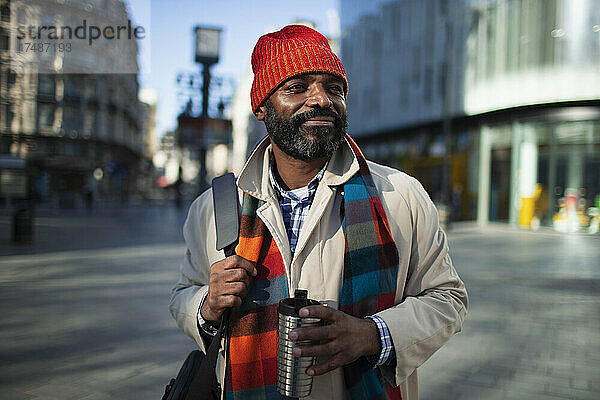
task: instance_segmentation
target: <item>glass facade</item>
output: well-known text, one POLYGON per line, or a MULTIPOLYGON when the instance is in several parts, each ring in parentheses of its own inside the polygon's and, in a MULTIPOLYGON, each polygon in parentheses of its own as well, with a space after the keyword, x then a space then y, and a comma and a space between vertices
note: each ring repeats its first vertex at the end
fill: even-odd
POLYGON ((398 126, 425 122, 441 118, 447 105, 453 114, 462 114, 462 78, 446 79, 464 70, 464 54, 467 29, 461 18, 469 13, 468 3, 462 0, 452 2, 453 6, 448 8, 445 1, 430 0, 380 1, 351 1, 342 1, 340 17, 342 29, 341 57, 349 79, 348 117, 350 126, 355 136, 366 136, 383 129, 391 129, 398 126), (449 94, 446 89, 448 82, 457 88, 449 94), (447 55, 452 55, 449 63, 447 55))
POLYGON ((567 232, 584 231, 590 227, 590 218, 595 212, 600 194, 600 123, 596 120, 575 119, 558 121, 522 121, 482 127, 479 160, 490 167, 481 169, 479 179, 482 184, 479 190, 479 218, 483 220, 504 221, 525 227, 552 226, 558 230, 567 232))
POLYGON ((464 0, 452 2, 451 8, 446 0, 397 0, 384 2, 341 1, 342 60, 349 76, 350 94, 348 100, 349 129, 370 158, 399 168, 417 177, 435 201, 450 203, 455 219, 476 219, 480 222, 501 221, 524 227, 552 226, 559 231, 594 231, 592 221, 600 202, 600 0, 464 0))
POLYGON ((600 87, 598 77, 600 70, 600 0, 495 0, 472 0, 470 9, 471 23, 465 44, 467 48, 466 55, 464 113, 475 114, 501 108, 558 101, 598 98, 600 87))

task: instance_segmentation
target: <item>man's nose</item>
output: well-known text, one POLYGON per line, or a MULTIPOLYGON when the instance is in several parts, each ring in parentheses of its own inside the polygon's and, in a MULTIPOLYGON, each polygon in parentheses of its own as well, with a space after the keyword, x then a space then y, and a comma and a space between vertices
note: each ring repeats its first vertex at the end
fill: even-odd
POLYGON ((314 107, 329 108, 332 106, 332 102, 329 97, 323 85, 319 84, 313 84, 309 91, 309 97, 307 101, 307 106, 314 107))

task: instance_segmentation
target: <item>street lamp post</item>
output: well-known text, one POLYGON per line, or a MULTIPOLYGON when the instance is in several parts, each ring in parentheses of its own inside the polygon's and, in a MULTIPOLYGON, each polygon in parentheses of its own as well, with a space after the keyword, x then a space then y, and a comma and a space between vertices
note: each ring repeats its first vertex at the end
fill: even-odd
POLYGON ((196 26, 194 30, 196 43, 195 44, 195 62, 199 63, 203 65, 202 106, 202 118, 208 118, 208 106, 210 79, 211 79, 210 70, 211 66, 218 63, 220 42, 221 29, 216 27, 196 26))
MULTIPOLYGON (((204 120, 208 119, 208 108, 210 80, 211 79, 210 70, 211 66, 218 63, 219 58, 220 36, 222 31, 220 28, 203 26, 196 26, 194 30, 195 36, 195 62, 202 64, 203 68, 202 101, 202 111, 201 118, 204 120)), ((206 161, 207 144, 204 140, 198 147, 198 153, 200 164, 199 180, 200 184, 200 191, 203 191, 207 185, 206 178, 207 174, 206 161)))

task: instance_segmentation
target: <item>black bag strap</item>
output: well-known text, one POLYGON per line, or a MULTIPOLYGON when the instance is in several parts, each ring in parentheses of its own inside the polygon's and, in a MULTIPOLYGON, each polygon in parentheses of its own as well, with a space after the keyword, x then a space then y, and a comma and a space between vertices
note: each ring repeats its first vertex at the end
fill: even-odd
POLYGON ((210 393, 209 399, 220 399, 222 390, 218 381, 215 369, 222 338, 224 334, 225 324, 221 323, 217 333, 211 342, 206 352, 204 359, 191 382, 187 393, 186 400, 207 400, 206 394, 210 393))
MULTIPOLYGON (((217 250, 223 249, 226 257, 230 256, 235 254, 235 248, 238 242, 239 230, 240 223, 238 194, 234 174, 229 173, 215 178, 212 182, 213 201, 217 234, 217 250)), ((215 398, 220 398, 221 392, 225 389, 220 387, 215 369, 222 340, 225 336, 225 350, 227 357, 229 353, 229 341, 227 337, 229 317, 231 309, 227 309, 222 316, 219 328, 208 347, 203 365, 213 369, 209 371, 199 371, 191 382, 189 391, 192 395, 191 399, 196 399, 195 394, 203 393, 201 387, 211 387, 215 398)))
MULTIPOLYGON (((238 242, 240 227, 240 210, 237 186, 235 182, 235 177, 233 173, 227 173, 212 179, 212 186, 213 200, 217 238, 217 250, 223 249, 226 257, 231 256, 235 254, 235 248, 238 242)), ((230 309, 227 309, 223 314, 220 325, 227 333, 227 324, 229 319, 230 309)))

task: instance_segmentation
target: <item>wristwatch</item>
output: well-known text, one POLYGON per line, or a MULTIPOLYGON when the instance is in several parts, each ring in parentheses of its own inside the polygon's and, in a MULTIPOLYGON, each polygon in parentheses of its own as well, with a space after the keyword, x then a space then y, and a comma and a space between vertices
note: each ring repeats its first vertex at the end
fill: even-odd
POLYGON ((218 329, 216 328, 202 317, 201 310, 205 300, 208 294, 208 292, 206 292, 203 297, 201 301, 197 316, 198 324, 204 333, 210 336, 214 337, 217 333, 218 329))

